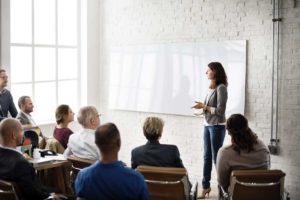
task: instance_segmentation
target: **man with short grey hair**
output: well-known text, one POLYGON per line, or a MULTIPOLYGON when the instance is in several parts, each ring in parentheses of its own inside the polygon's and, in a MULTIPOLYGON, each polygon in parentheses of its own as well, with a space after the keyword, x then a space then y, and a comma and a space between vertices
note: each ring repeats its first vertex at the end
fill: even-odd
POLYGON ((67 148, 64 153, 64 156, 67 157, 73 154, 74 156, 85 159, 96 160, 100 159, 100 153, 95 143, 95 132, 96 128, 100 125, 100 115, 97 110, 94 106, 87 106, 83 107, 79 110, 77 118, 78 122, 82 125, 82 129, 72 134, 69 139, 67 148))

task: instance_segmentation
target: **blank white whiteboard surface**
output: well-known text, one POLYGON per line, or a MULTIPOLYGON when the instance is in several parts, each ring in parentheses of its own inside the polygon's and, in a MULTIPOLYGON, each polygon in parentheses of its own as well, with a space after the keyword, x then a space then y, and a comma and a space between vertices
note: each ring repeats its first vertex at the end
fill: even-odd
POLYGON ((228 97, 226 115, 228 116, 233 113, 239 113, 244 114, 245 98, 246 55, 246 40, 240 41, 220 41, 192 43, 179 43, 129 46, 115 46, 110 49, 110 62, 109 66, 110 70, 109 81, 109 108, 111 109, 171 114, 182 115, 193 115, 193 111, 191 108, 195 101, 204 101, 208 90, 209 80, 207 79, 206 72, 208 63, 217 61, 222 63, 228 76, 228 97))

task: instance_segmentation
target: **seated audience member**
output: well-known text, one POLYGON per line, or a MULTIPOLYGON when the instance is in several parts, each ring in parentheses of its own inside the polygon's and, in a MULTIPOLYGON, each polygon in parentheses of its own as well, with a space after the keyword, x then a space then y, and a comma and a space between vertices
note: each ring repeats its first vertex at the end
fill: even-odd
POLYGON ((70 135, 74 134, 72 130, 68 128, 68 124, 74 120, 74 114, 70 107, 68 105, 62 104, 63 105, 59 105, 56 109, 55 115, 57 124, 57 126, 55 127, 53 135, 56 140, 57 140, 66 150, 70 135))
POLYGON ((12 117, 16 117, 18 113, 14 103, 13 98, 9 90, 5 88, 7 85, 8 81, 8 77, 6 72, 4 69, 0 69, 0 121, 3 119, 8 117, 8 114, 9 112, 12 117))
POLYGON ((16 117, 16 119, 18 119, 22 125, 23 128, 32 128, 32 130, 36 132, 39 136, 43 137, 41 130, 37 125, 30 114, 33 110, 34 106, 30 97, 28 96, 21 96, 18 101, 18 104, 20 111, 16 117))
POLYGON ((134 170, 138 165, 145 165, 165 167, 184 167, 182 162, 178 148, 174 145, 160 144, 159 139, 161 138, 163 129, 164 123, 161 118, 155 117, 146 117, 143 127, 143 132, 148 141, 145 145, 139 146, 132 150, 131 155, 131 165, 134 170))
POLYGON ((217 171, 218 182, 220 186, 221 186, 231 194, 230 187, 230 181, 231 171, 238 169, 268 169, 270 162, 270 157, 268 149, 264 144, 257 136, 248 126, 248 121, 243 115, 239 114, 234 114, 229 117, 226 123, 226 128, 228 133, 231 137, 231 144, 227 146, 223 146, 218 152, 216 165, 217 171))
POLYGON ((80 198, 92 200, 118 200, 122 199, 139 200, 146 200, 150 199, 146 184, 143 177, 140 173, 133 170, 127 167, 125 167, 123 162, 118 160, 118 154, 121 144, 121 140, 119 131, 115 124, 111 123, 107 123, 98 127, 95 133, 95 142, 99 149, 100 150, 102 159, 90 166, 80 171, 76 179, 75 186, 76 193, 80 198))
POLYGON ((32 111, 33 113, 33 108, 34 106, 30 97, 28 96, 21 96, 18 101, 18 104, 20 111, 16 117, 20 122, 24 128, 24 124, 27 127, 33 127, 37 126, 33 119, 32 118, 30 114, 32 111))
POLYGON ((96 128, 100 125, 100 116, 96 108, 92 106, 85 106, 87 107, 82 107, 79 111, 77 116, 78 122, 82 125, 82 129, 72 135, 71 136, 69 140, 67 149, 65 150, 64 155, 67 157, 73 154, 74 156, 85 159, 96 160, 100 159, 100 153, 95 143, 95 132, 96 128))
POLYGON ((50 195, 56 199, 65 198, 65 197, 61 195, 57 195, 54 193, 50 193, 45 187, 41 185, 36 174, 35 170, 24 157, 21 153, 16 150, 16 146, 20 144, 23 136, 22 131, 22 127, 19 121, 15 119, 4 119, 0 124, 0 179, 16 183, 20 190, 22 197, 29 200, 34 199, 36 200, 45 199, 50 196, 50 195))

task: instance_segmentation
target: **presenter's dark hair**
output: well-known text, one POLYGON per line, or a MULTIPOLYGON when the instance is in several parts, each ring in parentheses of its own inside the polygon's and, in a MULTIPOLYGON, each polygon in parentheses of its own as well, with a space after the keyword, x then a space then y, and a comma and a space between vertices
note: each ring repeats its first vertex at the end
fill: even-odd
POLYGON ((102 153, 109 153, 113 150, 119 149, 120 147, 121 142, 120 139, 120 135, 119 131, 117 127, 114 123, 107 123, 100 126, 96 129, 95 136, 95 142, 98 147, 102 153))
POLYGON ((208 66, 215 74, 216 85, 212 85, 209 87, 214 88, 216 88, 218 85, 223 84, 227 87, 228 86, 227 77, 227 76, 223 67, 221 63, 217 62, 212 62, 208 64, 208 66))
POLYGON ((226 124, 226 128, 228 132, 232 139, 232 143, 234 150, 238 152, 239 154, 241 150, 243 150, 249 152, 254 150, 254 146, 257 142, 257 136, 256 134, 252 132, 248 125, 248 121, 243 115, 239 114, 232 114, 227 120, 226 124))

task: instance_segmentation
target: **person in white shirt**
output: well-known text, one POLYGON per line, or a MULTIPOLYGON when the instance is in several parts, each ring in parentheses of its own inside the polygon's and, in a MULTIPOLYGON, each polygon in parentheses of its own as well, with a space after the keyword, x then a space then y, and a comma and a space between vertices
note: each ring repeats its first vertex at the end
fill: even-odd
POLYGON ((82 129, 76 132, 70 136, 67 148, 64 153, 64 156, 67 157, 73 154, 74 156, 85 159, 96 160, 100 159, 100 153, 95 143, 95 131, 100 124, 100 115, 97 110, 94 106, 86 106, 84 107, 83 107, 79 110, 77 118, 78 122, 82 125, 82 129))

